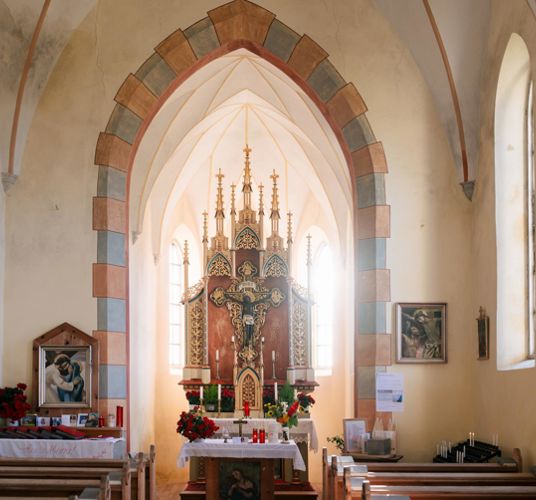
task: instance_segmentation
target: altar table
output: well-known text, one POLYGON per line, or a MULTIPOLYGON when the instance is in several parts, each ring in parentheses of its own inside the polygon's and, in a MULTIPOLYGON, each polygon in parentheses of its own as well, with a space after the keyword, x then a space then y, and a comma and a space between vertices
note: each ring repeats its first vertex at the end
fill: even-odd
POLYGON ((233 443, 229 441, 225 444, 223 439, 207 439, 201 442, 192 442, 184 444, 179 455, 177 462, 178 467, 184 467, 189 457, 207 457, 230 458, 242 459, 246 458, 265 459, 292 459, 294 469, 305 471, 305 464, 301 454, 296 444, 292 439, 288 444, 278 443, 255 443, 233 443))
MULTIPOLYGON (((299 418, 298 425, 290 429, 290 434, 293 440, 297 443, 308 443, 310 451, 318 452, 318 439, 313 419, 307 418, 299 418)), ((265 418, 248 418, 244 420, 243 429, 243 434, 247 436, 250 435, 253 428, 263 428, 268 430, 270 424, 275 423, 275 419, 265 418)), ((217 437, 223 433, 224 429, 227 429, 230 435, 238 435, 239 425, 233 423, 237 418, 212 418, 219 428, 216 432, 217 437)), ((281 435, 281 425, 277 424, 279 428, 279 432, 281 435)))
POLYGON ((29 458, 62 458, 85 459, 123 459, 126 453, 125 440, 122 438, 106 438, 102 439, 62 440, 34 439, 0 439, 0 457, 29 458))

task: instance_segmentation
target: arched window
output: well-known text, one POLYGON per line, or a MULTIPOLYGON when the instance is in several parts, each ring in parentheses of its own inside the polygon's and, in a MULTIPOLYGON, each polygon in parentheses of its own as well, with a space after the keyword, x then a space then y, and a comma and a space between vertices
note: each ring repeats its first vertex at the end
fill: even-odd
POLYGON ((534 186, 532 85, 530 78, 530 58, 526 44, 518 34, 512 34, 507 46, 500 69, 495 106, 495 194, 497 258, 497 363, 499 370, 527 366, 523 361, 533 355, 534 325, 534 186))
POLYGON ((315 345, 315 355, 313 361, 317 370, 320 375, 324 372, 331 372, 333 361, 333 299, 334 295, 333 278, 333 271, 332 253, 327 243, 323 242, 318 248, 313 257, 313 263, 311 281, 311 287, 315 300, 315 304, 313 308, 313 338, 315 345))
POLYGON ((174 242, 170 245, 169 258, 169 351, 169 360, 171 373, 175 373, 183 367, 184 361, 184 348, 183 344, 184 332, 184 310, 181 302, 181 298, 184 292, 183 271, 183 263, 182 252, 178 243, 174 242))

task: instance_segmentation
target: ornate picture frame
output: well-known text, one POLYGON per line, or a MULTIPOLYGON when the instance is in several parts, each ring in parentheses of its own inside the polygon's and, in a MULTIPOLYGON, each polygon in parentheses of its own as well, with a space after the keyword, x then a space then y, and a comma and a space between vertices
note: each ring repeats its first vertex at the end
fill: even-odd
POLYGON ((33 347, 34 386, 33 395, 34 406, 40 413, 53 416, 69 413, 64 410, 81 410, 85 413, 98 410, 98 340, 67 323, 64 323, 33 340, 33 347))
POLYGON ((397 363, 447 363, 447 303, 396 303, 396 342, 397 350, 396 359, 397 363))

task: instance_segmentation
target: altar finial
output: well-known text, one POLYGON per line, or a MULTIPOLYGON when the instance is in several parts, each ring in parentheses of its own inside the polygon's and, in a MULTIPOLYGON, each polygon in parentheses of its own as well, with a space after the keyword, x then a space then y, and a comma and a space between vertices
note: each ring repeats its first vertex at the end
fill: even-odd
POLYGON ((208 243, 208 214, 205 210, 202 214, 203 216, 203 235, 202 242, 204 243, 208 243))
POLYGON ((259 215, 264 215, 263 189, 264 187, 262 183, 258 185, 259 189, 259 215))
POLYGON ((188 240, 185 240, 184 243, 183 262, 184 266, 185 265, 189 264, 189 253, 188 244, 188 240))
POLYGON ((270 218, 272 223, 272 237, 278 236, 280 215, 279 210, 279 201, 277 184, 277 180, 279 176, 273 169, 273 174, 269 177, 273 180, 272 195, 272 202, 270 218))
POLYGON ((288 220, 287 225, 287 244, 291 244, 293 243, 292 234, 292 212, 288 212, 287 215, 288 220))
POLYGON ((236 186, 233 182, 231 185, 231 203, 230 212, 231 216, 234 216, 236 214, 235 203, 235 192, 236 186))
POLYGON ((244 209, 247 210, 251 209, 251 194, 252 190, 251 181, 251 172, 249 154, 251 150, 247 144, 243 151, 244 151, 245 155, 244 176, 243 186, 242 191, 244 195, 244 209))
POLYGON ((216 221, 216 232, 217 236, 223 235, 223 221, 225 216, 224 214, 223 197, 223 193, 222 180, 224 176, 222 173, 220 168, 216 176, 218 180, 217 192, 216 209, 215 215, 216 221))
POLYGON ((307 240, 307 257, 306 264, 309 268, 312 264, 311 245, 311 235, 309 234, 306 236, 307 240))

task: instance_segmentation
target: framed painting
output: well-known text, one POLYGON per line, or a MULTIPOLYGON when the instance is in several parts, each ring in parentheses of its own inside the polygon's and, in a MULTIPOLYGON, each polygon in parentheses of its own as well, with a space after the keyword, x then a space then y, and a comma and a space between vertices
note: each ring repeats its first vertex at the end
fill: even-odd
POLYGON ((358 453, 362 451, 362 442, 363 436, 366 432, 366 419, 343 419, 344 443, 345 451, 350 453, 354 452, 358 453))
POLYGON ((86 413, 97 410, 98 372, 98 340, 77 329, 71 325, 64 323, 34 340, 34 398, 35 406, 43 413, 52 416, 70 413, 64 410, 82 409, 86 413))
POLYGON ((481 307, 479 312, 481 313, 477 319, 478 346, 478 360, 489 360, 489 316, 485 315, 485 310, 481 307))
POLYGON ((397 363, 447 363, 447 338, 446 334, 447 312, 447 303, 396 303, 396 327, 397 363))

